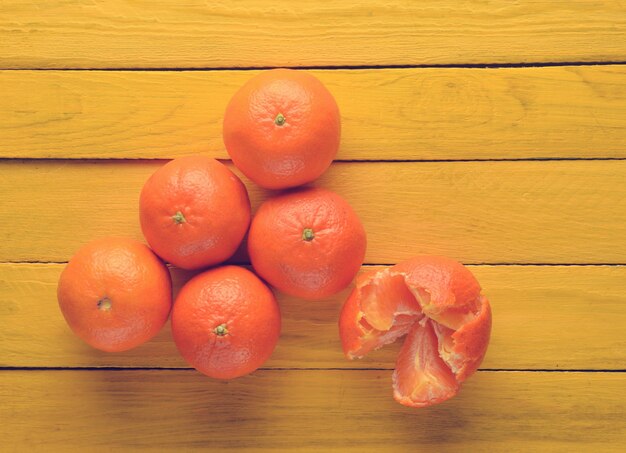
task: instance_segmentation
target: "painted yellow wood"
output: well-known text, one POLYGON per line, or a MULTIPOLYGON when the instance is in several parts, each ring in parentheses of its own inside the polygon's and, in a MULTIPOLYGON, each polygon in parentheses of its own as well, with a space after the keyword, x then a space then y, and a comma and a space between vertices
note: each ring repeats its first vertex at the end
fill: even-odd
MULTIPOLYGON (((337 163, 315 183, 340 193, 349 201, 360 216, 368 234, 367 264, 393 263, 422 252, 452 256, 466 263, 626 263, 626 161, 551 161, 491 162, 337 163)), ((0 208, 0 231, 5 239, 0 250, 0 261, 65 261, 84 243, 96 237, 108 235, 124 235, 142 239, 138 219, 138 196, 143 183, 162 163, 158 161, 29 161, 7 160, 0 163, 0 193, 4 194, 0 208)), ((249 183, 250 196, 255 207, 266 197, 267 193, 249 183)), ((245 260, 245 255, 239 254, 237 261, 245 260)))
POLYGON ((562 373, 480 372, 468 381, 455 399, 429 409, 411 409, 397 404, 391 397, 390 371, 264 371, 227 383, 214 381, 194 371, 134 371, 0 371, 0 414, 3 420, 0 429, 3 446, 9 450, 29 448, 92 450, 109 448, 167 450, 210 450, 335 451, 486 451, 580 451, 582 445, 589 451, 622 451, 626 438, 626 397, 623 389, 626 384, 626 375, 619 373, 562 373))
MULTIPOLYGON (((342 141, 338 159, 428 160, 494 158, 579 157, 626 157, 626 66, 574 66, 491 69, 413 69, 312 71, 333 91, 342 111, 342 141)), ((168 158, 201 152, 219 158, 228 158, 223 146, 221 127, 224 110, 231 95, 257 71, 163 72, 23 71, 0 71, 3 98, 0 107, 0 157, 139 158, 168 158)))
POLYGON ((382 65, 606 61, 622 61, 626 53, 626 8, 620 0, 560 2, 541 0, 532 2, 428 0, 413 2, 407 0, 319 2, 310 0, 287 4, 265 0, 225 1, 186 0, 134 1, 116 0, 85 2, 77 0, 51 0, 46 2, 3 0, 0 12, 0 68, 119 68, 283 66, 322 65, 382 65))
MULTIPOLYGON (((623 329, 626 324, 626 266, 471 266, 492 302, 494 320, 491 344, 482 369, 622 369, 626 360, 626 347, 623 337, 623 329)), ((91 349, 70 332, 57 306, 56 287, 62 265, 21 264, 1 264, 0 271, 0 367, 187 367, 173 344, 169 325, 154 339, 140 347, 124 353, 108 354, 91 349)), ((347 361, 341 352, 337 324, 339 311, 349 289, 326 300, 313 303, 277 293, 284 321, 281 339, 272 357, 263 367, 270 368, 393 368, 400 344, 386 347, 359 361, 347 361)), ((191 274, 176 269, 173 273, 176 293, 191 274)))
MULTIPOLYGON (((314 304, 278 294, 284 319, 281 341, 262 371, 232 382, 215 382, 188 368, 175 349, 168 324, 153 341, 125 354, 105 354, 87 347, 70 332, 56 304, 56 283, 63 264, 75 250, 88 240, 105 235, 125 235, 141 239, 136 208, 141 185, 163 161, 87 160, 41 160, 37 158, 86 159, 169 158, 198 153, 227 159, 221 140, 221 117, 230 95, 255 72, 235 69, 257 67, 444 65, 571 62, 560 67, 342 69, 315 71, 337 98, 342 111, 343 135, 339 161, 447 160, 626 157, 626 71, 624 65, 576 66, 576 62, 623 62, 626 56, 626 5, 618 0, 569 2, 435 1, 300 2, 296 5, 258 0, 231 1, 117 0, 31 2, 3 0, 0 11, 0 153, 0 171, 0 450, 95 451, 112 449, 279 451, 622 451, 626 441, 626 373, 597 371, 625 369, 626 265, 542 266, 538 263, 626 263, 626 161, 338 162, 317 183, 343 194, 361 216, 369 235, 368 263, 393 263, 418 253, 444 253, 468 263, 532 263, 536 265, 472 265, 493 305, 493 340, 481 369, 454 400, 423 411, 404 408, 391 399, 391 372, 400 344, 378 351, 362 361, 348 362, 341 353, 336 322, 346 292, 314 304), (30 71, 57 68, 205 68, 201 71, 30 71), (125 370, 77 370, 72 367, 136 368, 125 370)), ((270 194, 247 182, 255 209, 270 194)), ((174 269, 175 292, 192 275, 174 269)), ((233 261, 247 261, 243 247, 233 261)))

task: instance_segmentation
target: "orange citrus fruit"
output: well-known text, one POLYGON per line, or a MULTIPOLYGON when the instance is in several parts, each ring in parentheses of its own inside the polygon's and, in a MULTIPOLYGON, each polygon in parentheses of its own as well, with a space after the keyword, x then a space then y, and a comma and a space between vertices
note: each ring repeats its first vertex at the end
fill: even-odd
POLYGON ((251 272, 243 268, 235 266, 225 266, 207 271, 192 278, 181 290, 176 300, 172 314, 172 332, 177 347, 186 361, 199 371, 213 378, 230 379, 249 374, 261 366, 271 356, 280 335, 281 319, 279 307, 271 290, 257 277, 251 272))
POLYGON ((308 188, 294 191, 269 199, 261 205, 252 222, 248 240, 248 248, 251 261, 256 272, 269 283, 285 293, 307 299, 320 299, 336 293, 348 286, 359 270, 364 258, 366 249, 366 234, 359 218, 347 202, 337 194, 322 188, 308 188))
POLYGON ((457 394, 462 383, 477 370, 486 352, 490 337, 491 325, 491 311, 489 301, 481 293, 481 287, 471 272, 461 264, 449 258, 434 256, 419 256, 389 268, 360 275, 356 286, 344 305, 339 322, 340 335, 345 355, 350 359, 359 358, 406 335, 393 375, 394 398, 403 405, 421 407, 443 402, 457 394))
POLYGON ((277 69, 263 72, 252 78, 237 91, 228 104, 223 121, 223 137, 226 148, 234 163, 247 177, 262 187, 276 189, 298 186, 315 180, 328 168, 338 151, 340 139, 340 116, 338 107, 331 93, 319 80, 307 72, 284 69, 277 69))
POLYGON ((241 242, 248 228, 250 220, 250 204, 246 188, 238 177, 223 164, 214 159, 201 156, 192 156, 173 160, 157 170, 147 181, 143 187, 140 197, 140 220, 143 233, 148 243, 159 256, 178 267, 186 269, 196 269, 217 264, 232 256, 241 242))
POLYGON ((128 350, 147 341, 157 334, 168 318, 172 301, 170 274, 166 267, 148 247, 134 240, 122 238, 102 238, 82 246, 71 259, 61 274, 57 291, 59 305, 67 322, 76 335, 93 347, 105 351, 114 352, 128 350))

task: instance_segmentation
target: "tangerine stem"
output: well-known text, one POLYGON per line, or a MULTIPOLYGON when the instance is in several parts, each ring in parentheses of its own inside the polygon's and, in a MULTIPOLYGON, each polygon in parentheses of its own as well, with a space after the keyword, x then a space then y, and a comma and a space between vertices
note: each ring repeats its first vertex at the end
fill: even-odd
POLYGON ((214 333, 219 336, 223 336, 227 334, 228 332, 227 327, 226 329, 226 324, 221 324, 214 329, 214 333))
POLYGON ((177 211, 176 213, 172 218, 176 224, 181 224, 186 222, 186 220, 184 216, 181 211, 177 211))
POLYGON ((105 296, 97 302, 97 306, 99 310, 104 311, 110 311, 112 307, 112 302, 109 298, 105 296))
POLYGON ((305 228, 303 231, 302 235, 302 239, 308 242, 312 241, 313 240, 315 236, 313 230, 310 228, 305 228))
POLYGON ((275 119, 275 124, 279 126, 285 125, 284 124, 286 120, 283 114, 279 112, 275 119))

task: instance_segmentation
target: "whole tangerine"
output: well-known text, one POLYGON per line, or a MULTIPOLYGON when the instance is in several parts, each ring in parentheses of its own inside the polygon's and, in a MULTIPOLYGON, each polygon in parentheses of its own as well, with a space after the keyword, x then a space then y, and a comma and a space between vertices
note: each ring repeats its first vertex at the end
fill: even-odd
POLYGON ((251 224, 248 241, 248 249, 251 261, 256 272, 269 283, 285 293, 307 299, 320 299, 336 293, 348 286, 359 270, 364 258, 366 249, 366 234, 360 219, 348 203, 336 193, 320 188, 308 188, 297 190, 268 199, 259 208, 251 224))
POLYGON ((166 267, 148 247, 132 239, 120 238, 101 238, 82 246, 71 259, 61 274, 57 290, 58 302, 62 313, 73 332, 92 347, 109 352, 124 351, 135 347, 149 340, 162 328, 168 317, 172 303, 171 280, 169 272, 166 267))
POLYGON ((297 186, 313 181, 326 171, 336 155, 339 147, 341 131, 341 124, 339 110, 335 99, 325 86, 314 76, 304 71, 280 69, 262 72, 248 81, 234 94, 226 109, 223 122, 223 137, 225 146, 235 165, 250 179, 264 188, 279 189, 297 186))
POLYGON ((206 271, 196 276, 184 285, 176 300, 172 314, 172 332, 176 346, 186 361, 199 371, 213 378, 222 379, 231 379, 251 373, 262 365, 271 355, 278 341, 281 325, 280 311, 273 293, 261 280, 248 270, 237 266, 225 266, 206 271))
POLYGON ((184 269, 196 269, 217 264, 232 256, 241 242, 248 228, 250 221, 250 203, 246 188, 238 177, 223 164, 214 159, 202 156, 191 156, 172 160, 157 170, 144 184, 140 197, 140 221, 143 234, 155 253, 168 262, 184 269))

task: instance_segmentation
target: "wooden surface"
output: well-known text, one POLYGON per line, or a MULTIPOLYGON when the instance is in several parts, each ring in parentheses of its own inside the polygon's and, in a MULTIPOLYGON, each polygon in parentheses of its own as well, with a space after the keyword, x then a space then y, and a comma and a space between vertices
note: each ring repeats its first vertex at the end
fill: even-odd
MULTIPOLYGON (((93 0, 5 1, 0 9, 0 451, 212 450, 331 451, 624 451, 626 435, 626 183, 626 5, 619 1, 432 1, 300 2, 296 5, 256 0, 238 2, 93 0), (261 67, 312 67, 334 94, 342 111, 343 135, 338 160, 316 184, 335 190, 351 203, 367 227, 369 245, 364 270, 421 253, 445 253, 470 265, 493 304, 493 338, 481 370, 467 382, 459 396, 439 406, 420 410, 401 407, 391 398, 391 375, 399 345, 392 345, 360 361, 346 361, 341 354, 336 326, 338 312, 348 290, 315 304, 277 294, 283 315, 283 336, 274 354, 261 370, 231 383, 213 381, 188 368, 175 350, 168 325, 153 341, 125 354, 106 354, 90 349, 70 333, 56 305, 56 282, 64 264, 80 245, 102 235, 125 235, 141 239, 137 213, 138 193, 145 179, 168 158, 198 153, 226 159, 220 135, 222 113, 231 94, 261 67)), ((246 181, 255 208, 271 194, 246 181)), ((172 269, 176 291, 192 274, 172 269)), ((243 248, 232 261, 247 263, 243 248)))
MULTIPOLYGON (((626 263, 626 183, 626 161, 586 160, 561 161, 417 162, 397 162, 337 163, 315 183, 340 193, 347 199, 362 219, 368 234, 367 264, 393 263, 420 253, 445 254, 469 263, 572 263, 585 264, 626 263)), ((11 239, 0 248, 0 261, 66 261, 80 245, 97 236, 120 234, 142 239, 138 221, 138 196, 144 181, 163 163, 158 161, 108 161, 8 160, 0 168, 0 191, 7 195, 0 209, 0 230, 9 232, 11 239)), ((270 194, 247 182, 254 208, 270 194)), ((245 254, 239 253, 234 261, 245 261, 245 254)))
MULTIPOLYGON (((313 71, 327 85, 336 98, 342 112, 342 142, 338 160, 380 159, 393 160, 505 159, 560 157, 626 157, 623 129, 626 125, 626 68, 621 65, 601 66, 530 67, 520 68, 444 68, 313 71)), ((0 143, 0 157, 73 158, 169 158, 201 152, 219 158, 227 158, 221 136, 222 115, 230 96, 257 71, 153 71, 147 72, 111 71, 0 71, 0 86, 4 86, 3 107, 0 112, 3 139, 0 143)))
MULTIPOLYGON (((626 362, 626 339, 623 334, 626 318, 626 266, 470 266, 490 296, 495 319, 489 352, 481 369, 540 370, 621 369, 626 362), (584 347, 581 347, 581 328, 585 331, 584 347)), ((0 314, 4 322, 0 333, 1 367, 125 367, 188 368, 176 351, 168 324, 155 339, 133 350, 118 354, 108 354, 95 351, 75 338, 64 322, 56 303, 56 286, 63 264, 1 264, 0 269, 0 314)), ((337 324, 339 310, 349 291, 345 290, 336 296, 314 303, 278 294, 283 322, 281 341, 265 368, 376 368, 393 369, 400 344, 384 348, 359 361, 347 361, 341 352, 337 324)), ((193 273, 173 270, 175 293, 193 273)))
POLYGON ((454 403, 418 410, 403 407, 391 399, 390 372, 375 370, 288 370, 263 371, 228 383, 212 381, 193 371, 180 370, 102 371, 41 370, 0 372, 0 398, 11 403, 0 407, 2 418, 29 421, 3 432, 3 443, 25 447, 41 447, 41 434, 45 433, 46 449, 103 449, 107 448, 167 450, 213 450, 217 444, 222 449, 310 451, 485 451, 578 451, 582 444, 591 451, 621 451, 626 433, 623 420, 626 415, 625 377, 623 373, 556 373, 480 372, 466 384, 454 403))
POLYGON ((291 66, 384 65, 608 61, 624 60, 626 41, 626 6, 620 0, 540 0, 520 2, 505 0, 435 0, 409 1, 347 0, 339 2, 299 1, 297 7, 263 0, 227 1, 183 0, 143 0, 130 2, 125 0, 52 0, 46 2, 3 0, 0 12, 0 66, 7 68, 157 68, 168 67, 189 68, 291 66))

